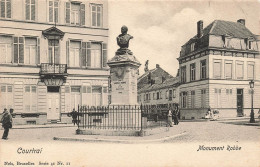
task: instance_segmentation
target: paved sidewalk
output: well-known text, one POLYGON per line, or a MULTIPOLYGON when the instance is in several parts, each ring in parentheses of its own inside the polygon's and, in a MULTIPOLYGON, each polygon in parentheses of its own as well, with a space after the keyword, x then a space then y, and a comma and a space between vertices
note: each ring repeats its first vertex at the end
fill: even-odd
POLYGON ((177 127, 179 126, 174 126, 172 127, 161 127, 159 128, 163 128, 167 131, 161 133, 148 136, 141 137, 139 136, 112 136, 92 135, 75 135, 63 137, 56 137, 52 138, 55 140, 66 141, 72 141, 91 142, 99 142, 118 143, 149 143, 164 142, 168 140, 170 140, 176 137, 183 136, 181 135, 185 135, 188 133, 182 128, 177 127))
MULTIPOLYGON (((47 124, 43 125, 13 125, 12 129, 30 129, 45 128, 55 128, 70 127, 74 127, 74 125, 72 124, 47 124)), ((75 126, 76 128, 76 125, 75 126)))

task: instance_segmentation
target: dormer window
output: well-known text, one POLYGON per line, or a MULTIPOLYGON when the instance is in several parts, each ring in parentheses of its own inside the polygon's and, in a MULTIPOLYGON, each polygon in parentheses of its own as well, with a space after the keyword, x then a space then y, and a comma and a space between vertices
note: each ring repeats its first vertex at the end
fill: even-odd
POLYGON ((192 53, 195 49, 195 43, 192 43, 191 46, 191 51, 192 53))

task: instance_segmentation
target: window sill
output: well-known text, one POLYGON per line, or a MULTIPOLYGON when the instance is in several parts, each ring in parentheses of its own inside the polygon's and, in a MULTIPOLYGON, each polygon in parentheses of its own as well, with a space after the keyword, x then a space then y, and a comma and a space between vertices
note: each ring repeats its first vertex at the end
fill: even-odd
POLYGON ((36 68, 40 67, 40 64, 31 65, 29 64, 24 64, 10 63, 3 63, 1 64, 0 62, 0 66, 8 66, 12 67, 16 66, 21 67, 32 67, 36 68))

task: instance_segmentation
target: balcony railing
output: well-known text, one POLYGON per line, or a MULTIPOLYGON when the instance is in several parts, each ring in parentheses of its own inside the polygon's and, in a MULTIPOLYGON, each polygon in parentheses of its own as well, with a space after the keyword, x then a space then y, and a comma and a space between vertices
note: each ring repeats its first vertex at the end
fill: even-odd
POLYGON ((67 72, 67 64, 54 64, 46 63, 42 63, 41 65, 41 69, 40 73, 43 74, 66 74, 67 72))

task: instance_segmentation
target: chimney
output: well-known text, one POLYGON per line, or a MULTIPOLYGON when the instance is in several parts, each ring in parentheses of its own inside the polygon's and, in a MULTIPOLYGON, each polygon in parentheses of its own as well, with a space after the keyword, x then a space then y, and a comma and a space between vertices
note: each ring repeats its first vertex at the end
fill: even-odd
POLYGON ((203 34, 203 21, 201 20, 197 22, 197 37, 200 38, 203 34))
POLYGON ((244 25, 245 27, 245 19, 240 19, 236 21, 238 22, 236 23, 240 23, 244 25))
POLYGON ((158 64, 156 64, 156 68, 160 68, 160 65, 158 64))

